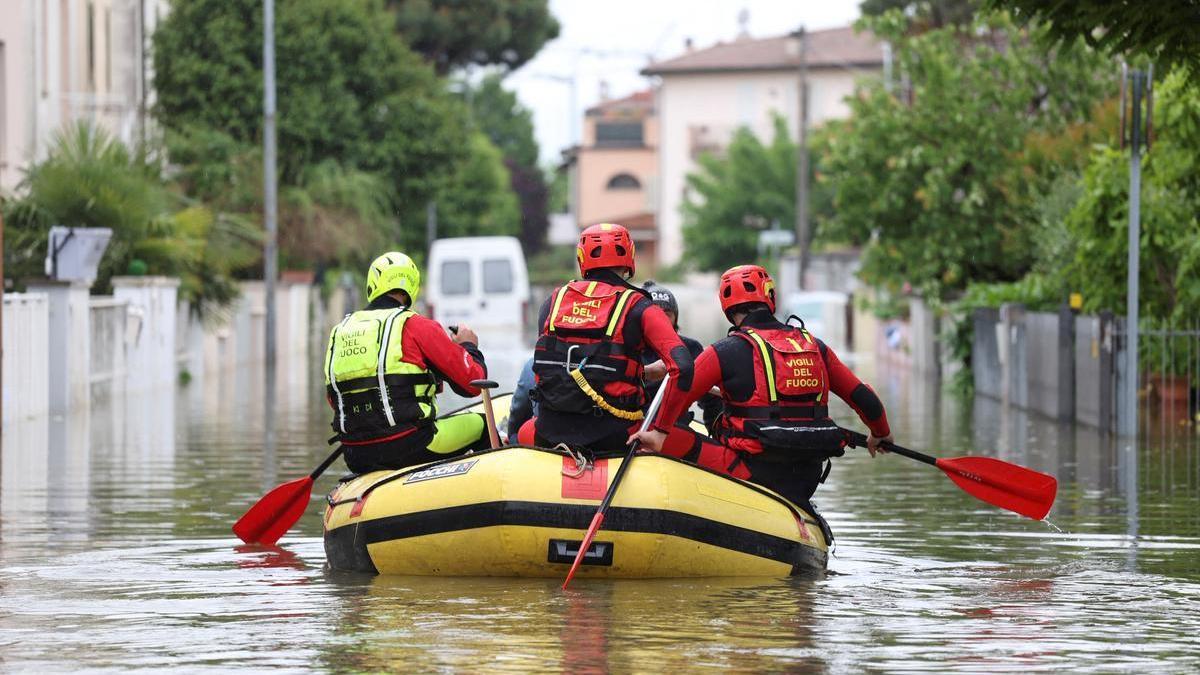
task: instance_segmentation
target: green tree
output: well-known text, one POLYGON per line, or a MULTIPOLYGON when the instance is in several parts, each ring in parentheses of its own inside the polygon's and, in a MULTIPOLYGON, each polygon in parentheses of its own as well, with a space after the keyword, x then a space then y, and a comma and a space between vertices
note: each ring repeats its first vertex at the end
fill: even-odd
POLYGON ((533 253, 541 249, 544 244, 548 227, 547 207, 548 191, 544 177, 537 165, 539 149, 535 138, 531 111, 519 103, 515 94, 502 86, 502 74, 493 73, 486 76, 478 85, 472 86, 464 82, 463 96, 470 106, 473 119, 478 127, 502 153, 510 180, 509 187, 516 196, 520 207, 520 226, 518 234, 526 253, 533 253))
POLYGON ((1023 161, 1026 139, 1033 133, 1059 133, 1086 118, 1111 87, 1111 67, 1099 54, 1078 45, 1047 51, 1038 44, 1041 27, 1021 31, 1003 15, 983 17, 970 27, 948 27, 916 35, 906 34, 906 18, 894 12, 863 23, 894 45, 898 68, 911 83, 911 90, 896 93, 877 81, 866 84, 849 102, 852 114, 839 134, 830 139, 828 156, 823 159, 824 178, 834 193, 835 216, 826 226, 832 238, 872 242, 864 251, 863 279, 894 291, 908 283, 927 299, 945 299, 960 292, 970 282, 1012 281, 1023 276, 1031 267, 1037 243, 1032 240, 1033 203, 1059 171, 1052 161, 1033 166, 1023 161))
MULTIPOLYGON (((756 257, 758 230, 775 226, 787 230, 795 228, 797 144, 789 137, 785 119, 775 116, 772 144, 766 146, 747 129, 739 130, 723 155, 707 155, 699 158, 700 170, 687 177, 689 190, 684 206, 684 236, 689 258, 702 269, 718 271, 728 268, 731 260, 748 261, 756 257), (728 250, 736 252, 734 256, 727 255, 728 250)), ((832 196, 827 177, 823 174, 822 159, 827 153, 828 142, 842 131, 839 123, 831 122, 809 133, 810 169, 809 192, 809 214, 813 229, 813 240, 817 246, 863 243, 828 230, 827 224, 832 216, 832 196)))
POLYGON ((464 163, 437 199, 439 236, 447 237, 489 234, 516 235, 520 227, 520 208, 515 194, 509 189, 510 178, 499 149, 481 132, 471 133, 469 140, 471 161, 464 163))
MULTIPOLYGON (((1184 73, 1178 71, 1167 78, 1156 91, 1156 142, 1144 158, 1141 200, 1141 230, 1140 299, 1142 315, 1159 319, 1193 319, 1200 314, 1200 111, 1200 90, 1189 84, 1184 73)), ((1074 243, 1074 255, 1066 275, 1070 287, 1083 293, 1086 311, 1106 309, 1121 313, 1125 312, 1128 242, 1129 162, 1128 153, 1106 145, 1094 151, 1084 176, 1082 195, 1064 221, 1074 243)))
POLYGON ((530 60, 546 42, 558 37, 560 25, 549 11, 547 0, 389 0, 388 5, 395 13, 395 27, 412 48, 430 61, 442 75, 467 64, 498 65, 514 70, 530 60))
POLYGON ((1081 40, 1093 47, 1114 55, 1134 55, 1156 60, 1163 65, 1182 65, 1190 68, 1200 61, 1200 41, 1197 37, 1200 26, 1200 0, 1174 0, 1170 2, 1130 2, 1126 0, 1073 0, 1069 2, 1047 2, 1043 0, 985 0, 991 8, 1010 10, 1018 20, 1028 23, 1036 22, 1046 25, 1046 38, 1064 44, 1069 44, 1081 40))
POLYGON ((537 167, 539 150, 534 131, 532 112, 518 101, 516 94, 503 86, 503 74, 491 72, 476 85, 463 82, 463 98, 468 102, 474 122, 501 151, 504 157, 526 167, 537 167))
POLYGON ((980 5, 980 0, 863 0, 859 5, 862 16, 879 16, 894 10, 901 11, 911 21, 911 27, 919 32, 940 28, 955 24, 967 25, 971 24, 980 5))
POLYGON ((795 215, 796 145, 789 137, 785 121, 777 116, 774 121, 774 135, 769 145, 765 145, 746 127, 737 131, 723 156, 707 154, 698 158, 698 171, 686 176, 687 194, 683 208, 684 220, 683 231, 687 257, 698 269, 721 271, 736 263, 755 260, 757 255, 757 231, 776 222, 785 230, 793 226, 795 215))
MULTIPOLYGON (((297 186, 308 166, 331 160, 347 168, 380 173, 391 182, 402 216, 419 223, 426 203, 467 159, 468 150, 460 139, 467 135, 467 113, 420 57, 412 53, 391 29, 391 18, 378 2, 325 2, 321 0, 291 0, 278 5, 277 52, 279 163, 282 183, 297 186)), ((157 116, 169 131, 219 130, 241 145, 258 145, 261 134, 261 4, 255 0, 178 0, 153 37, 157 116)))
POLYGON ((48 229, 53 225, 112 228, 113 234, 99 268, 94 290, 107 292, 111 277, 143 265, 149 273, 181 277, 181 297, 205 306, 225 303, 237 296, 231 273, 253 253, 259 234, 245 223, 187 201, 167 186, 156 163, 144 152, 128 148, 101 129, 81 123, 68 127, 55 136, 48 157, 30 169, 19 189, 23 197, 3 203, 6 220, 5 273, 15 277, 40 275, 46 253, 48 229))

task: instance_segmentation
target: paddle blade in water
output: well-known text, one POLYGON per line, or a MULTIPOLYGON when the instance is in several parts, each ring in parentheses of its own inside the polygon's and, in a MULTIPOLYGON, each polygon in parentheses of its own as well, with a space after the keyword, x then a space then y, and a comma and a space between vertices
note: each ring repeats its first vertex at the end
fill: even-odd
POLYGON ((598 510, 594 517, 584 538, 581 543, 575 559, 567 575, 561 588, 565 590, 574 576, 603 521, 605 515, 603 510, 598 510))
POLYGON ((1057 490, 1057 480, 1052 476, 1001 460, 986 457, 937 458, 936 465, 964 491, 981 500, 1036 520, 1043 520, 1053 504, 1057 490))
POLYGON ((263 497, 244 514, 233 526, 234 532, 244 543, 272 545, 298 521, 308 506, 314 481, 310 475, 305 477, 279 485, 263 497))

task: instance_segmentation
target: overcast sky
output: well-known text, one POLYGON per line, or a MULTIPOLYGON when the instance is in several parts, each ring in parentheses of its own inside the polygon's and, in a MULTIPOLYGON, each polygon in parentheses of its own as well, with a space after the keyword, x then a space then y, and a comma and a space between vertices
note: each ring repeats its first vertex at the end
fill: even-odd
POLYGON ((560 37, 545 46, 536 58, 508 77, 506 85, 515 90, 522 103, 533 110, 537 137, 543 162, 558 160, 560 150, 574 142, 580 123, 570 124, 570 119, 598 101, 601 82, 607 82, 611 97, 621 97, 650 85, 638 72, 651 59, 664 60, 681 54, 687 37, 699 48, 735 38, 739 30, 739 14, 744 10, 748 13, 747 29, 754 38, 780 35, 804 25, 810 30, 848 25, 858 17, 858 0, 599 0, 551 0, 551 9, 561 24, 560 37), (576 100, 571 102, 569 78, 576 78, 576 100))

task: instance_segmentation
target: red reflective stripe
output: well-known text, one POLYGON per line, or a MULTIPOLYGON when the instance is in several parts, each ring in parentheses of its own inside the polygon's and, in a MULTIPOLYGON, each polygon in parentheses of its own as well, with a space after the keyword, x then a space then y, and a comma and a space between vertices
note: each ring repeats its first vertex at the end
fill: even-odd
POLYGON ((398 439, 408 435, 416 431, 417 427, 410 427, 409 429, 392 435, 380 438, 360 441, 340 441, 341 445, 350 446, 356 446, 369 445, 398 439))
POLYGON ((354 502, 354 503, 349 516, 351 518, 355 518, 360 516, 369 493, 364 495, 354 502))

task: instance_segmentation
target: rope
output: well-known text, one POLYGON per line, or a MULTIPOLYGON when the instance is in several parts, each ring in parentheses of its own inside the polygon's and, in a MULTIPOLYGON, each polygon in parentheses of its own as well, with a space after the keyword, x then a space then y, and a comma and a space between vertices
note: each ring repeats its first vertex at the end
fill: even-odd
POLYGON ((608 403, 599 393, 594 390, 586 380, 580 368, 570 371, 571 376, 580 388, 597 406, 616 417, 623 420, 636 421, 642 420, 644 416, 642 410, 631 411, 623 410, 615 407, 608 403))

